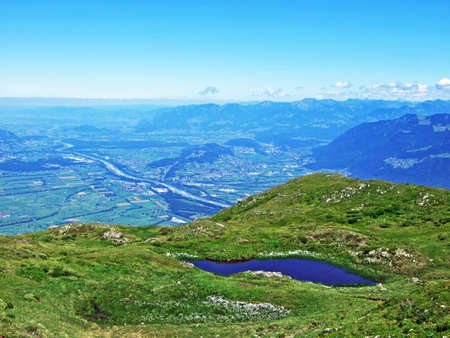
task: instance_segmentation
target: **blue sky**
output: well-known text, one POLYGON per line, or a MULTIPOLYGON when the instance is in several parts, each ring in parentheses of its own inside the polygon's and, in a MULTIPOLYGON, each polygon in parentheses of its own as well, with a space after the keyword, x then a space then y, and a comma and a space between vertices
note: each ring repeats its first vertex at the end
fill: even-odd
POLYGON ((209 101, 274 100, 294 100, 306 97, 328 97, 340 99, 356 97, 421 100, 431 98, 450 98, 450 0, 416 1, 412 0, 390 1, 377 0, 339 1, 311 0, 269 1, 259 0, 195 1, 93 1, 39 1, 0 1, 0 96, 144 98, 209 101))

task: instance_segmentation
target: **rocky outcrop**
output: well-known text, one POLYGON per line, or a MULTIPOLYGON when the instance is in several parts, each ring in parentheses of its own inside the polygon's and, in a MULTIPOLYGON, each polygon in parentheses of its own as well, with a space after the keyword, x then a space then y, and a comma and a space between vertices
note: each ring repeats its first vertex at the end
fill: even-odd
POLYGON ((257 271, 247 271, 249 274, 260 277, 275 278, 283 278, 284 275, 280 272, 275 272, 259 270, 257 271))
POLYGON ((102 239, 118 244, 120 244, 120 245, 128 243, 130 241, 123 233, 111 228, 103 233, 101 236, 102 239))

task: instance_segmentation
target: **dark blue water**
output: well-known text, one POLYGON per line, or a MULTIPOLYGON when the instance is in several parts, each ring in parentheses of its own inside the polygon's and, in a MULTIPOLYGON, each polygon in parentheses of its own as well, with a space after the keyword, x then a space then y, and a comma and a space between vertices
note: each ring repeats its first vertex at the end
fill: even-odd
POLYGON ((275 272, 279 272, 300 281, 306 281, 331 285, 349 285, 356 284, 373 285, 378 283, 351 273, 344 269, 325 262, 309 260, 307 259, 287 258, 289 259, 280 259, 258 260, 256 259, 244 262, 234 263, 221 263, 205 260, 186 260, 201 269, 213 273, 227 276, 235 273, 247 271, 256 271, 261 270, 275 272))

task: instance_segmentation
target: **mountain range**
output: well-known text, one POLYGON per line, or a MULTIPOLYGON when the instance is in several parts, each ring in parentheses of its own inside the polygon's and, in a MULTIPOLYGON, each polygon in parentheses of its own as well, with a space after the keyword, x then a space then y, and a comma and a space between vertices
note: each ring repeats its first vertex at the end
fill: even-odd
POLYGON ((450 101, 435 100, 416 103, 412 102, 350 99, 345 101, 306 99, 300 101, 290 102, 276 102, 268 101, 257 103, 240 104, 236 103, 221 105, 212 104, 192 105, 163 108, 153 111, 152 118, 140 120, 136 127, 136 131, 143 133, 163 130, 204 131, 238 130, 247 133, 252 134, 257 141, 266 142, 272 142, 278 146, 295 146, 299 141, 307 139, 330 140, 361 123, 401 117, 406 114, 427 114, 448 113, 450 109, 450 101))
POLYGON ((369 123, 364 123, 349 130, 327 145, 314 148, 311 153, 315 161, 307 166, 313 170, 323 170, 328 169, 344 171, 353 177, 383 179, 395 182, 420 184, 433 186, 450 188, 450 114, 437 114, 429 116, 408 114, 397 119, 391 120, 385 120, 369 123))

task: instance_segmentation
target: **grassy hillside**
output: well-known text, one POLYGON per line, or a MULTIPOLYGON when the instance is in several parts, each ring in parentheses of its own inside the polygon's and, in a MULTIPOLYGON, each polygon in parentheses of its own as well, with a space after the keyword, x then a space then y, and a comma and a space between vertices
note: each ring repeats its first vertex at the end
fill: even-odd
POLYGON ((336 175, 316 174, 294 180, 256 196, 250 197, 208 219, 202 219, 180 227, 129 227, 98 224, 72 224, 37 233, 10 237, 0 236, 0 336, 104 336, 108 337, 175 336, 369 336, 381 335, 442 336, 449 334, 449 262, 450 194, 447 190, 375 181, 360 181, 336 175), (338 264, 380 281, 382 285, 358 287, 329 287, 318 284, 298 282, 287 277, 270 278, 243 273, 227 277, 217 276, 194 268, 179 258, 194 256, 200 258, 229 259, 259 257, 308 257, 338 264))

